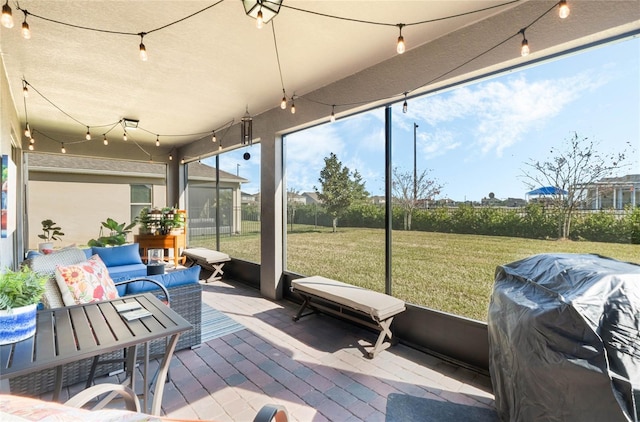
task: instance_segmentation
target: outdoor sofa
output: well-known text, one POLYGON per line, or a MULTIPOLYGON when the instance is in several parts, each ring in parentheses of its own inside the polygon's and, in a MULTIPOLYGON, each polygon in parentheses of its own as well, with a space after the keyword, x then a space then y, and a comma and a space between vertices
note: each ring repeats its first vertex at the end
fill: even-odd
MULTIPOLYGON (((137 243, 107 248, 90 248, 85 250, 73 247, 63 249, 47 255, 33 255, 23 263, 37 272, 48 276, 45 294, 43 295, 42 306, 51 309, 61 308, 65 306, 60 290, 56 281, 55 271, 57 266, 70 266, 86 262, 94 253, 99 256, 106 266, 109 273, 116 285, 119 296, 150 292, 162 298, 168 292, 171 308, 192 324, 194 328, 180 335, 175 351, 197 346, 201 343, 201 319, 202 287, 199 282, 200 274, 200 267, 196 266, 159 275, 146 276, 146 268, 139 256, 137 243), (146 281, 137 281, 142 276, 146 281)), ((35 396, 54 390, 55 380, 55 368, 10 379, 11 392, 17 394, 35 396)), ((63 387, 87 380, 94 360, 87 359, 69 364, 63 366, 63 387)), ((98 365, 95 375, 101 375, 122 369, 123 362, 113 362, 98 365)), ((150 350, 152 355, 162 353, 166 344, 162 339, 151 343, 150 350)), ((123 350, 100 356, 100 361, 121 361, 123 350)))

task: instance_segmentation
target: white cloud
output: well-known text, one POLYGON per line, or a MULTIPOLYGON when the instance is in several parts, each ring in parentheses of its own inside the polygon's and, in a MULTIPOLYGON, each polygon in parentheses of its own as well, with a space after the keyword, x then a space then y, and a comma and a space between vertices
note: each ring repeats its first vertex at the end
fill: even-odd
MULTIPOLYGON (((505 149, 521 141, 526 133, 538 129, 548 120, 560 114, 569 104, 578 99, 583 91, 595 89, 606 82, 603 77, 586 72, 568 77, 529 82, 523 74, 503 82, 499 81, 486 82, 473 87, 465 87, 454 90, 448 95, 428 97, 412 102, 412 114, 432 126, 465 118, 465 126, 471 126, 469 132, 473 141, 484 155, 494 150, 497 156, 501 156, 505 149)), ((444 146, 454 147, 458 144, 450 139, 444 146)))

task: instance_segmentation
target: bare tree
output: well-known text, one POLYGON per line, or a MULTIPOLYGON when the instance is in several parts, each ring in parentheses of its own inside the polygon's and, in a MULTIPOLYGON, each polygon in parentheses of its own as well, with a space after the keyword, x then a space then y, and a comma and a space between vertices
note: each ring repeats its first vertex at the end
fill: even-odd
POLYGON ((393 176, 392 189, 394 201, 401 206, 404 212, 404 230, 411 230, 411 224, 413 212, 420 204, 433 199, 433 197, 439 194, 443 186, 437 180, 428 178, 428 170, 424 170, 421 174, 414 179, 414 174, 410 171, 404 172, 397 168, 393 168, 393 176))
POLYGON ((552 146, 549 157, 544 161, 529 160, 525 164, 529 169, 523 169, 521 177, 525 180, 525 184, 531 189, 539 187, 548 186, 555 188, 550 196, 552 204, 559 213, 559 237, 566 239, 570 234, 572 217, 581 203, 589 203, 593 198, 589 197, 589 192, 597 181, 624 167, 623 163, 627 155, 627 151, 601 153, 597 151, 598 143, 586 137, 581 138, 574 132, 573 136, 565 141, 560 150, 552 146))

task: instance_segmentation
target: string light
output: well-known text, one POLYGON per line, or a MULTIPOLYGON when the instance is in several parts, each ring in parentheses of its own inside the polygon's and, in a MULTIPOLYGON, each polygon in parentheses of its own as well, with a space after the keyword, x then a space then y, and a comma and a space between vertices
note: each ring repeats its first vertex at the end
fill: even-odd
POLYGON ((295 114, 296 113, 296 109, 295 104, 293 99, 292 97, 291 104, 291 114, 295 114))
POLYGON ((61 152, 62 154, 66 154, 66 150, 64 146, 64 143, 61 143, 61 152))
POLYGON ((155 144, 157 148, 158 147, 160 146, 159 135, 157 135, 155 144))
POLYGON ((215 143, 217 142, 217 138, 215 132, 216 131, 213 131, 212 142, 215 143))
POLYGON ((91 138, 90 129, 88 125, 87 127, 87 131, 85 137, 85 138, 87 141, 91 140, 91 138))
POLYGON ((566 0, 560 0, 558 6, 559 4, 559 16, 561 19, 565 19, 569 16, 570 12, 570 9, 568 5, 566 0))
POLYGON ((335 105, 332 105, 332 109, 331 113, 330 120, 332 123, 335 122, 336 118, 335 117, 335 105))
POLYGON ((283 95, 280 106, 281 109, 284 110, 286 109, 287 103, 286 93, 283 87, 283 95))
POLYGON ((183 164, 184 166, 185 162, 184 158, 183 157, 181 160, 181 164, 183 164))
POLYGON ((169 153, 169 156, 168 158, 171 162, 173 160, 173 156, 172 153, 169 153))
POLYGON ((24 133, 25 137, 29 138, 31 137, 31 133, 29 123, 27 122, 25 126, 25 128, 24 133))
POLYGON ((33 151, 35 148, 33 144, 30 144, 28 148, 30 151, 33 151))
POLYGON ((399 36, 397 40, 397 52, 398 54, 402 54, 405 52, 406 48, 404 38, 402 35, 402 28, 406 25, 402 24, 398 24, 399 32, 399 36))
POLYGON ((106 134, 102 135, 104 136, 103 139, 103 143, 106 147, 108 144, 108 140, 106 136, 106 134))
POLYGON ((407 97, 407 93, 404 94, 405 99, 403 105, 403 110, 402 108, 403 113, 407 113, 408 109, 407 97))
POLYGON ((143 39, 144 35, 146 35, 146 33, 142 32, 139 34, 141 39, 139 47, 139 52, 140 58, 142 61, 146 61, 148 60, 148 56, 145 45, 144 46, 143 39))
POLYGON ((520 32, 522 33, 523 39, 521 45, 521 56, 524 57, 528 55, 529 55, 530 51, 529 47, 528 42, 525 36, 525 29, 522 29, 520 32))
POLYGON ((23 38, 28 39, 32 38, 31 37, 31 33, 30 28, 26 20, 27 18, 28 12, 25 10, 23 10, 24 16, 24 20, 22 24, 21 31, 23 38))
POLYGON ((262 10, 260 9, 257 14, 256 23, 257 30, 258 29, 262 29, 263 25, 264 25, 263 16, 262 10))
POLYGON ((35 140, 32 136, 30 139, 30 144, 34 144, 35 142, 35 140))
POLYGON ((8 0, 5 1, 7 2, 3 5, 2 10, 2 16, 0 20, 1 20, 2 25, 6 27, 7 28, 11 28, 15 25, 14 24, 11 7, 8 4, 8 0))
POLYGON ((123 141, 126 141, 124 142, 128 141, 128 138, 126 130, 125 130, 123 134, 123 141))

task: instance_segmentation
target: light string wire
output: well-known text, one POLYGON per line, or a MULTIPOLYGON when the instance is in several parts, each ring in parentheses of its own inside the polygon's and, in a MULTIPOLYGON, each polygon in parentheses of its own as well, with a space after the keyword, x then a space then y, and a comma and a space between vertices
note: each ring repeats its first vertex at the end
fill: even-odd
MULTIPOLYGON (((83 126, 93 128, 110 127, 103 135, 105 136, 109 133, 116 127, 123 124, 124 119, 101 125, 87 125, 67 112, 57 105, 43 94, 35 87, 23 78, 23 82, 42 98, 66 116, 83 126)), ((205 136, 211 133, 210 131, 186 134, 158 134, 138 126, 138 129, 152 135, 167 137, 180 137, 205 136)), ((37 132, 45 137, 62 145, 66 144, 68 145, 79 144, 87 142, 91 142, 91 140, 63 141, 56 139, 39 130, 35 130, 31 129, 32 134, 37 132)), ((220 142, 222 141, 235 121, 235 119, 230 120, 212 131, 216 132, 226 128, 221 137, 220 142)), ((128 140, 130 140, 145 154, 151 156, 151 154, 142 147, 136 140, 131 137, 131 132, 128 132, 128 140)), ((23 97, 26 124, 28 124, 28 113, 26 97, 23 97)))
POLYGON ((210 9, 222 3, 225 0, 220 0, 215 3, 205 7, 191 14, 159 27, 143 32, 134 32, 110 30, 86 26, 69 23, 35 14, 29 12, 25 9, 22 9, 17 3, 16 9, 22 11, 26 16, 28 15, 45 21, 78 29, 111 34, 122 35, 139 36, 142 34, 147 35, 153 33, 189 19, 210 9))
POLYGON ((528 29, 558 6, 559 2, 557 2, 547 10, 522 29, 496 44, 471 58, 465 61, 459 65, 441 74, 430 80, 425 82, 414 88, 401 93, 383 97, 347 103, 331 104, 321 101, 313 99, 303 95, 297 98, 313 103, 334 108, 339 107, 350 107, 363 105, 388 100, 390 101, 396 98, 407 98, 407 95, 417 90, 435 82, 453 72, 461 68, 483 56, 522 34, 522 32, 528 29))
POLYGON ((394 24, 386 22, 372 21, 346 17, 337 16, 304 9, 282 3, 281 7, 301 12, 324 17, 333 19, 359 23, 373 25, 395 27, 401 25, 405 27, 410 26, 436 22, 445 20, 469 15, 501 7, 522 1, 520 0, 513 0, 508 2, 479 9, 454 15, 420 21, 404 24, 394 24))
POLYGON ((275 50, 277 63, 278 67, 281 84, 282 88, 285 98, 286 98, 286 94, 285 87, 283 80, 283 76, 280 59, 276 35, 275 30, 275 26, 273 18, 270 22, 271 24, 273 36, 275 50))

